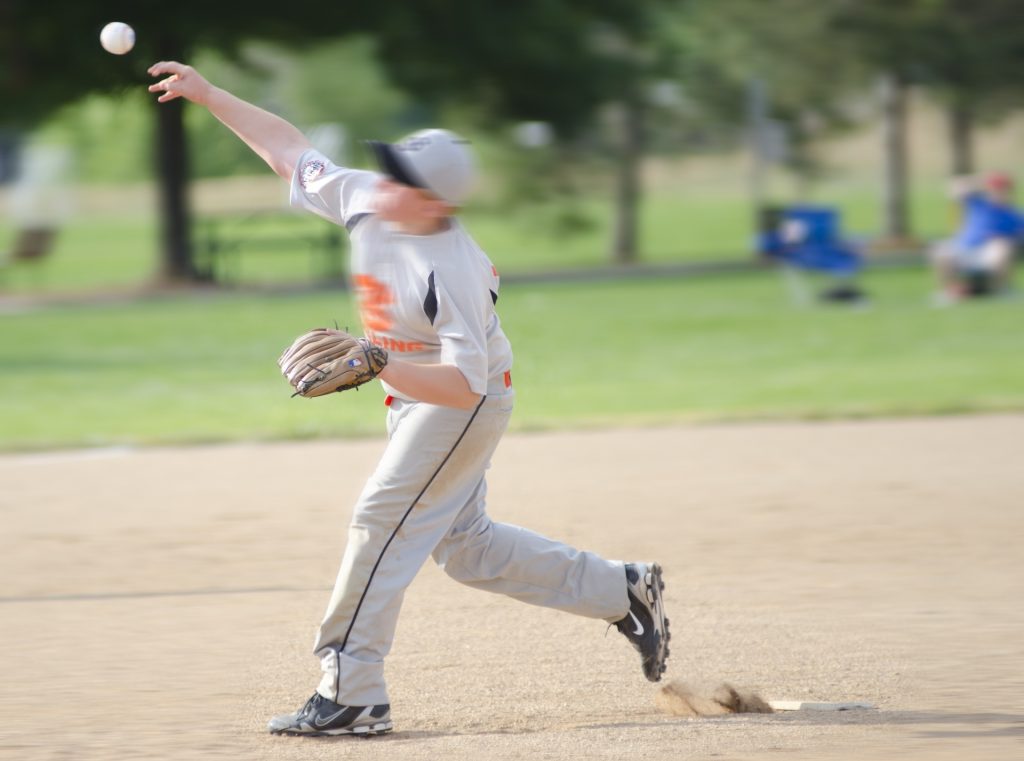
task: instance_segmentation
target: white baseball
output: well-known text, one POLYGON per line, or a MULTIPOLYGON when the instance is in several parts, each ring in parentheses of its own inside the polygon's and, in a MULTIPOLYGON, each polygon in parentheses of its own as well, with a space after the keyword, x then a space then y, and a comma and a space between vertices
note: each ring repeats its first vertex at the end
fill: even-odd
POLYGON ((102 28, 100 35, 100 41, 103 48, 113 54, 122 55, 130 51, 135 43, 135 33, 132 27, 122 22, 111 22, 102 28))

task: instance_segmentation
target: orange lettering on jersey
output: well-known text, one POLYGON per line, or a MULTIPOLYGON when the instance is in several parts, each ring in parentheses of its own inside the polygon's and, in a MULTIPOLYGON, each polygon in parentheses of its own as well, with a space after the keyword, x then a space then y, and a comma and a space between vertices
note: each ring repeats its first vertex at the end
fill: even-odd
POLYGON ((365 329, 369 331, 379 331, 388 330, 392 324, 390 308, 394 301, 390 289, 383 283, 370 275, 358 274, 353 278, 360 315, 365 329))
POLYGON ((494 265, 492 263, 492 273, 495 277, 499 277, 499 275, 498 271, 494 265))
POLYGON ((375 333, 371 331, 367 331, 366 336, 371 342, 385 349, 390 352, 402 353, 407 352, 419 352, 425 350, 424 343, 417 341, 403 341, 375 333))

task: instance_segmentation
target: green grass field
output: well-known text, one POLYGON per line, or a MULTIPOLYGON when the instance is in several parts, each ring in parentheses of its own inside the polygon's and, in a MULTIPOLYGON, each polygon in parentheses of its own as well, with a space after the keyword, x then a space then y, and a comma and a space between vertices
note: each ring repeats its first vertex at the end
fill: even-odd
MULTIPOLYGON (((800 418, 925 414, 1024 408, 1024 300, 989 300, 938 311, 927 304, 931 283, 922 268, 869 270, 864 282, 873 297, 870 308, 795 307, 776 272, 594 283, 505 284, 498 308, 515 349, 516 428, 531 429, 789 417, 800 418)), ((287 295, 243 293, 171 296, 127 303, 96 303, 3 314, 0 359, 0 449, 9 450, 106 445, 374 435, 382 432, 382 395, 377 385, 320 400, 291 399, 274 360, 295 335, 318 324, 358 325, 349 297, 339 290, 287 295)))

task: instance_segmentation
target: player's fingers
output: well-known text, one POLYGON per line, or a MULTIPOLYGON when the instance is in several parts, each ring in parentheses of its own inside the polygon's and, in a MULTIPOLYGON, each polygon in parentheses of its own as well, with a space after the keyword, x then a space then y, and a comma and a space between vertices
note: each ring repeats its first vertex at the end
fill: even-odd
POLYGON ((175 74, 147 87, 150 92, 168 92, 172 91, 172 85, 180 80, 180 77, 176 74, 175 74))
POLYGON ((160 96, 157 100, 158 103, 164 103, 180 97, 180 94, 171 92, 169 92, 160 96))
POLYGON ((184 65, 175 61, 160 61, 151 66, 147 72, 152 76, 157 76, 168 73, 179 74, 185 69, 184 65))

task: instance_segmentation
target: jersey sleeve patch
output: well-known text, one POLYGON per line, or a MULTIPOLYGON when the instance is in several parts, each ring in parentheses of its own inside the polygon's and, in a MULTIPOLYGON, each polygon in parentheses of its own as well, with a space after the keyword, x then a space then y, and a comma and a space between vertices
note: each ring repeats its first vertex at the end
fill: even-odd
POLYGON ((303 189, 308 189, 308 184, 315 180, 323 174, 326 168, 325 162, 319 159, 309 159, 303 165, 300 174, 300 184, 303 189))

